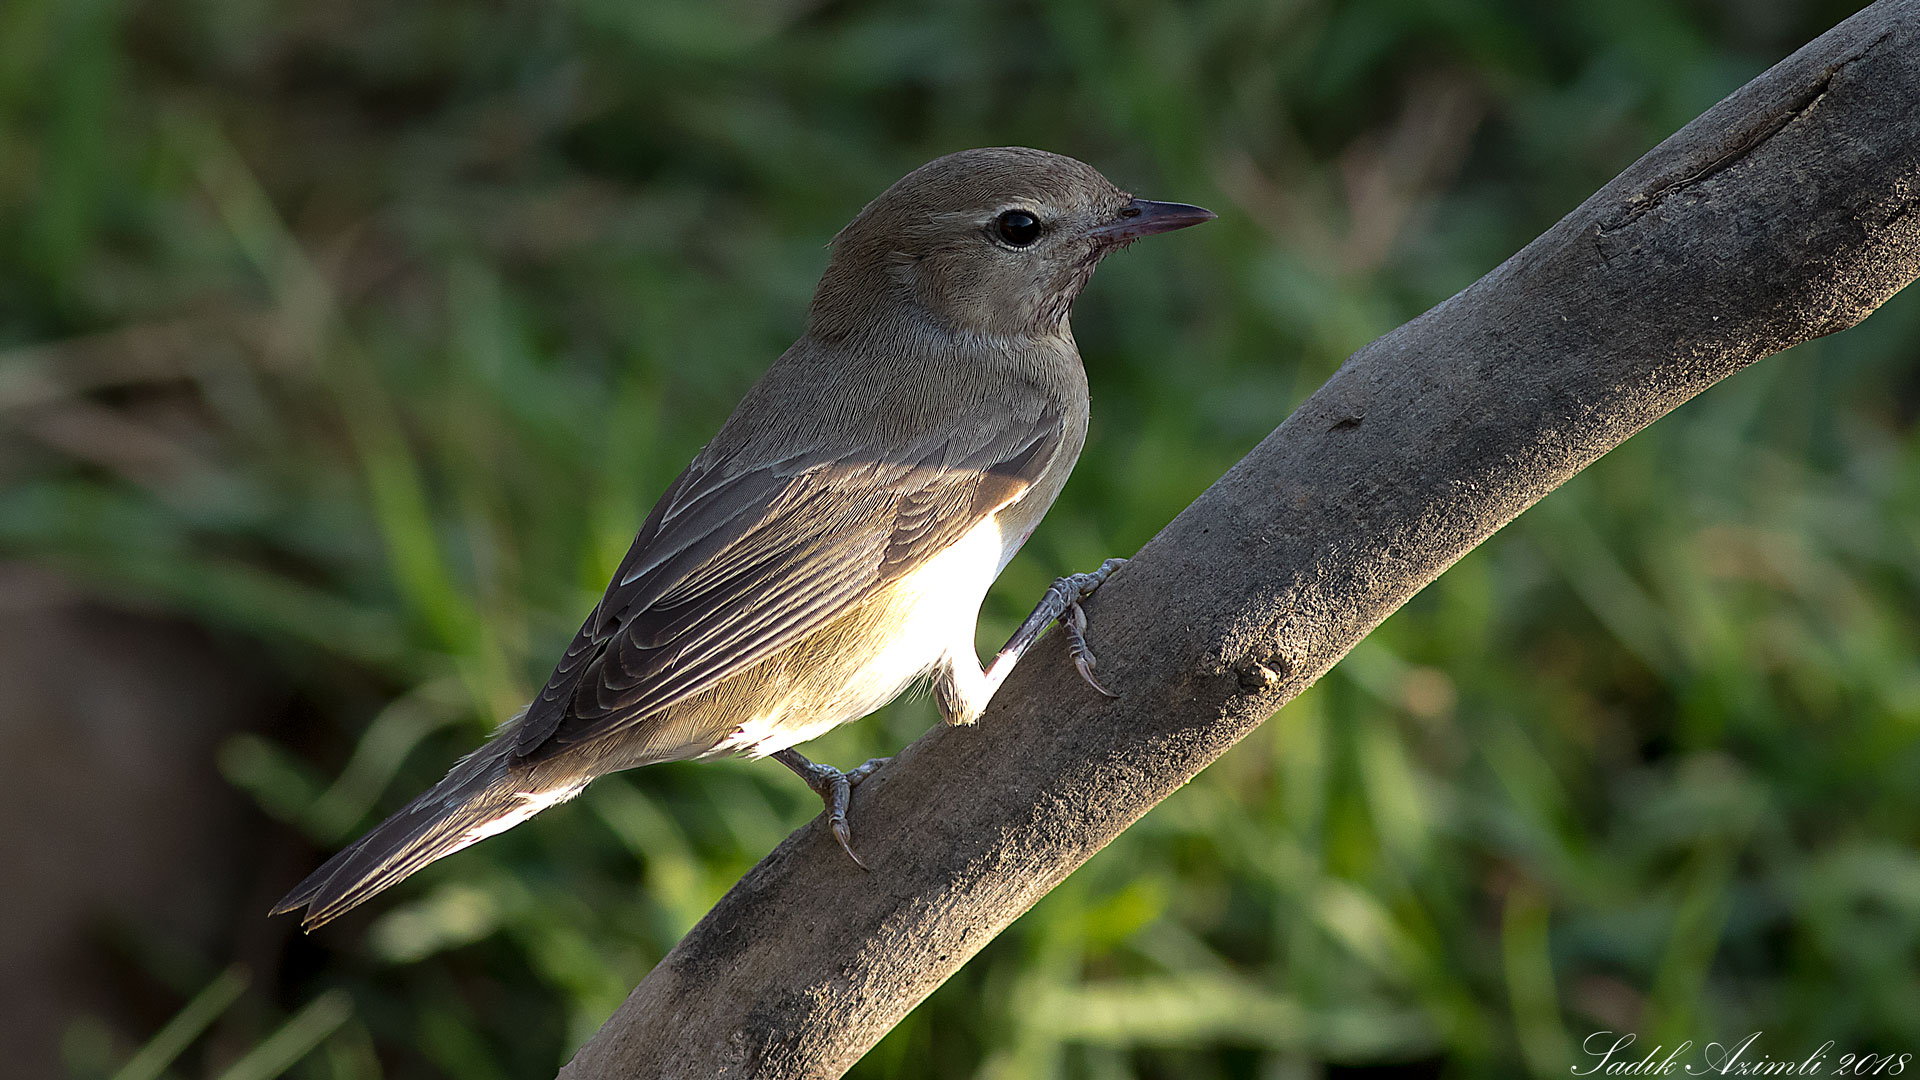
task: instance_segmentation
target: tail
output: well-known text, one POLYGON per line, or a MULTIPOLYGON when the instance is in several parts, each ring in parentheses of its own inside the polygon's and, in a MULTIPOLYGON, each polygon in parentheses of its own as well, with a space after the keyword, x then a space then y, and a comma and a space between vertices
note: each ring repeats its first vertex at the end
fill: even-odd
POLYGON ((457 763, 444 779, 314 871, 271 910, 272 916, 305 908, 301 926, 308 932, 335 918, 438 859, 519 824, 540 811, 574 796, 586 782, 542 790, 532 783, 525 764, 512 756, 510 744, 484 746, 457 763))

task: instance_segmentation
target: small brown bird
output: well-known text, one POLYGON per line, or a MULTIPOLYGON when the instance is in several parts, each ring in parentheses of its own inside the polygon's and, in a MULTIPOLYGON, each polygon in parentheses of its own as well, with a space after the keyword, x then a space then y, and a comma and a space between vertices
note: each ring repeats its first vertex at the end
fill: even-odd
POLYGON ((1088 385, 1068 323, 1069 308, 1103 257, 1141 236, 1193 226, 1216 215, 1195 206, 1133 199, 1081 161, 1037 150, 1000 147, 952 153, 913 171, 873 201, 836 237, 802 337, 777 360, 653 509, 610 584, 536 699, 436 785, 308 876, 273 911, 299 910, 311 930, 430 863, 574 796, 599 775, 652 763, 735 753, 780 759, 821 794, 836 838, 853 855, 846 818, 849 790, 880 762, 845 773, 807 760, 790 748, 877 709, 926 676, 945 722, 972 725, 1025 650, 1056 620, 1064 623, 1078 670, 1097 690, 1080 604, 1123 560, 1059 580, 990 666, 982 670, 973 645, 978 610, 988 588, 1053 503, 1081 451, 1089 420, 1088 385))

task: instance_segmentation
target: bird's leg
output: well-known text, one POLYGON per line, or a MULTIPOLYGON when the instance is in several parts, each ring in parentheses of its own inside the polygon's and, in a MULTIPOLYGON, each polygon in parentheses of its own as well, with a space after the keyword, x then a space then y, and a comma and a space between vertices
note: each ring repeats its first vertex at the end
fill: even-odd
MULTIPOLYGON (((1109 697, 1118 697, 1099 683, 1094 675, 1096 659, 1084 636, 1089 622, 1080 602, 1092 595, 1127 560, 1113 557, 1092 572, 1074 574, 1055 580, 1032 612, 983 672, 970 656, 964 667, 950 663, 935 683, 934 693, 944 719, 951 724, 971 724, 1020 659, 1054 622, 1059 622, 1067 632, 1069 652, 1080 675, 1098 692, 1109 697)), ((823 800, 829 826, 842 847, 858 866, 867 867, 852 850, 847 816, 851 789, 889 759, 872 759, 848 773, 809 760, 790 747, 770 755, 802 778, 823 800)))
POLYGON ((1126 560, 1122 558, 1107 559, 1096 571, 1071 575, 1056 580, 1048 589, 1033 611, 1000 651, 985 673, 988 685, 996 689, 1024 654, 1042 635, 1050 624, 1059 621, 1068 635, 1068 647, 1076 668, 1088 684, 1105 696, 1118 697, 1098 682, 1094 675, 1095 658, 1085 638, 1087 618, 1080 602, 1092 595, 1126 560))
POLYGON ((851 789, 890 759, 884 758, 871 759, 851 771, 843 772, 833 767, 812 762, 793 749, 788 748, 769 755, 800 776, 823 800, 829 825, 836 839, 852 860, 865 870, 867 865, 852 851, 847 816, 851 789))

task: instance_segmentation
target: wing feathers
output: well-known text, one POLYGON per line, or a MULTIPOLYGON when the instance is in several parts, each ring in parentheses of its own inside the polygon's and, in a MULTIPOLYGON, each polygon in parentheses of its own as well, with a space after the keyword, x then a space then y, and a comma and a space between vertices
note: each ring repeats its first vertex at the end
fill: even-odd
POLYGON ((1026 491, 1051 462, 1065 435, 1063 417, 1049 413, 1028 421, 1007 423, 976 445, 957 446, 952 439, 927 440, 890 459, 785 459, 760 468, 730 473, 717 464, 697 462, 678 478, 645 523, 607 593, 576 637, 515 735, 515 754, 588 741, 652 720, 668 708, 777 653, 919 566, 1026 491))

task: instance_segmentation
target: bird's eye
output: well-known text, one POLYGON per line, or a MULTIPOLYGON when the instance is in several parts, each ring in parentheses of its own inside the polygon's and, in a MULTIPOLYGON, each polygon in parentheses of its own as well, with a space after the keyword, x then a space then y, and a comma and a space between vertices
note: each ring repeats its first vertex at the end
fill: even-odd
POLYGON ((996 220, 995 229, 1000 239, 1013 247, 1023 247, 1033 244, 1038 238, 1042 229, 1039 221, 1031 212, 1015 209, 1003 212, 996 220))

